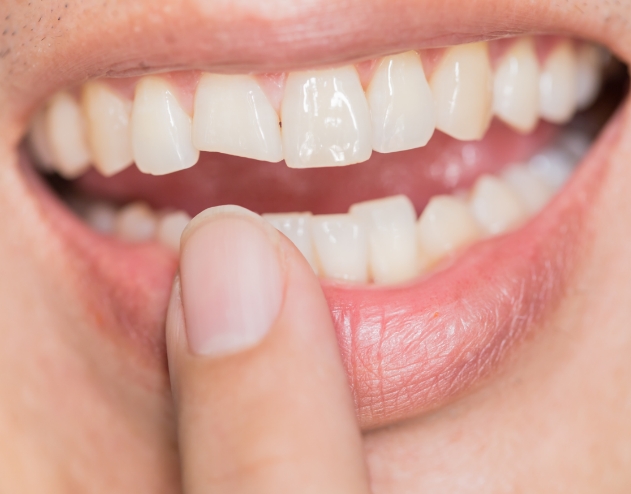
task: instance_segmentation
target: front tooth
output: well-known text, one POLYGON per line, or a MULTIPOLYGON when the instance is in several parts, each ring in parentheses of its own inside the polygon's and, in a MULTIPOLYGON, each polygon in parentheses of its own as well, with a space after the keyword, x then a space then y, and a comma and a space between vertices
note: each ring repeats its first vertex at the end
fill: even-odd
POLYGON ((412 278, 418 274, 418 249, 415 229, 416 215, 414 207, 410 200, 404 195, 391 197, 354 204, 350 209, 350 214, 358 218, 366 227, 368 237, 369 253, 369 270, 374 283, 395 283, 412 278))
POLYGON ((91 159, 86 137, 85 121, 78 102, 69 93, 61 92, 53 97, 46 115, 46 130, 52 153, 55 159, 54 168, 63 176, 68 179, 75 178, 82 174, 89 166, 91 159))
POLYGON ((534 214, 543 208, 547 203, 554 193, 552 187, 545 182, 525 165, 513 165, 503 171, 502 178, 517 194, 525 206, 529 213, 534 214))
POLYGON ((312 217, 312 233, 315 252, 320 274, 328 278, 364 283, 368 281, 368 241, 364 225, 356 218, 347 214, 338 214, 336 215, 317 215, 312 217))
POLYGON ((602 82, 603 56, 602 49, 592 44, 585 43, 578 48, 577 59, 577 92, 576 96, 578 109, 583 110, 592 105, 598 96, 602 82))
POLYGON ((140 171, 154 175, 163 175, 191 167, 199 160, 199 150, 195 149, 192 142, 192 119, 183 109, 167 81, 158 77, 147 77, 140 80, 137 86, 132 111, 131 123, 132 133, 132 146, 134 159, 140 171))
POLYGON ((55 159, 48 139, 46 124, 46 110, 40 110, 34 117, 32 121, 28 136, 28 145, 33 156, 35 165, 41 170, 45 172, 52 172, 55 159))
POLYGON ((570 41, 565 41, 558 44, 548 56, 542 68, 540 79, 540 101, 539 108, 541 117, 550 122, 560 124, 568 122, 575 113, 577 106, 577 61, 575 51, 570 41))
POLYGON ((312 213, 278 213, 276 214, 263 214, 263 218, 270 222, 274 227, 285 235, 296 246, 312 267, 317 274, 317 266, 313 249, 311 226, 312 213))
POLYGON ((473 242, 481 237, 482 233, 466 202, 458 197, 446 195, 440 195, 432 198, 423 211, 418 221, 418 236, 420 248, 432 264, 447 255, 473 242))
POLYGON ((191 219, 190 215, 183 211, 178 211, 165 214, 165 215, 160 218, 157 227, 156 237, 159 242, 177 252, 179 252, 181 235, 191 219))
POLYGON ((526 133, 532 131, 538 122, 539 114, 538 108, 539 100, 539 65, 533 41, 529 38, 523 38, 512 45, 502 59, 495 73, 494 80, 494 112, 499 118, 519 131, 526 133))
POLYGON ((483 137, 490 124, 492 117, 492 72, 490 63, 487 43, 480 42, 455 46, 448 49, 439 65, 431 76, 430 85, 435 99, 437 115, 437 128, 447 134, 459 140, 478 140, 483 137))
POLYGON ((367 102, 357 73, 354 67, 349 66, 335 69, 290 73, 286 82, 285 92, 281 110, 283 145, 287 166, 294 168, 341 166, 362 162, 369 159, 372 152, 370 115, 367 102))
POLYGON ((157 219, 150 207, 143 203, 133 203, 121 209, 118 213, 114 228, 116 236, 123 240, 131 242, 142 242, 150 240, 155 237, 157 226, 157 219))
POLYGON ((411 51, 397 55, 386 57, 379 63, 366 94, 372 118, 372 149, 382 153, 401 151, 425 146, 434 133, 435 125, 435 115, 434 100, 425 76, 421 59, 416 52, 411 51))
POLYGON ((193 142, 196 148, 202 151, 219 152, 263 161, 276 162, 282 161, 283 153, 279 122, 279 118, 257 81, 250 75, 227 75, 206 73, 202 76, 196 91, 193 124, 193 142))
POLYGON ((491 235, 503 233, 523 220, 527 214, 526 209, 515 192, 502 180, 490 175, 483 175, 477 180, 470 197, 470 206, 474 216, 478 222, 491 235))
POLYGON ((120 96, 103 83, 93 82, 85 85, 83 92, 83 106, 88 126, 88 137, 94 157, 95 167, 105 176, 111 176, 126 168, 133 163, 130 122, 132 105, 130 101, 120 96))

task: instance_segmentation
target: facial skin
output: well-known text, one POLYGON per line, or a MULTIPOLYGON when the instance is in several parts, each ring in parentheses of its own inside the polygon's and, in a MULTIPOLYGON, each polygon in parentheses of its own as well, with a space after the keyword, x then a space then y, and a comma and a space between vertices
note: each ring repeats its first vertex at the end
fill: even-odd
MULTIPOLYGON (((272 2, 228 2, 205 0, 117 2, 32 1, 7 0, 0 16, 0 211, 0 439, 0 490, 10 492, 177 492, 179 483, 178 448, 163 338, 154 341, 151 336, 164 321, 169 292, 152 290, 154 285, 170 287, 170 279, 137 280, 130 265, 130 279, 138 298, 124 301, 123 292, 94 281, 80 242, 68 243, 62 232, 51 227, 46 204, 34 192, 28 173, 20 168, 16 149, 30 115, 44 97, 62 87, 103 75, 115 76, 190 67, 229 72, 283 70, 356 60, 408 49, 447 45, 514 34, 553 32, 601 42, 627 63, 631 57, 631 2, 575 1, 384 1, 276 0, 272 2), (140 304, 144 317, 135 319, 140 304)), ((628 322, 631 317, 630 194, 631 121, 625 101, 600 153, 605 163, 597 190, 590 199, 578 260, 559 302, 497 373, 476 388, 448 404, 410 420, 365 433, 363 446, 374 493, 427 492, 628 492, 631 486, 631 335, 628 322)), ((175 273, 176 261, 157 257, 148 261, 169 264, 163 272, 175 273)), ((139 246, 138 256, 153 255, 139 246)))

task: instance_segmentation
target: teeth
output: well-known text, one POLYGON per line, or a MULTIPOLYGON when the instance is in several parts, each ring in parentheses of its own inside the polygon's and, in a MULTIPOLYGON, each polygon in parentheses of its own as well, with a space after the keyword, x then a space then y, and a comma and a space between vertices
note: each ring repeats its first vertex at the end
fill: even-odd
POLYGON ((414 277, 418 272, 418 251, 415 227, 416 215, 414 207, 410 200, 404 195, 397 196, 354 204, 350 209, 351 216, 355 216, 365 227, 367 232, 369 249, 369 270, 374 283, 395 283, 414 277))
POLYGON ((365 228, 359 220, 348 214, 340 214, 336 215, 317 215, 312 217, 312 232, 315 251, 320 273, 325 277, 340 280, 366 283, 368 279, 368 242, 365 228))
POLYGON ((483 175, 477 181, 470 196, 470 206, 474 216, 478 222, 488 233, 493 235, 505 232, 520 223, 527 215, 526 209, 515 192, 502 180, 490 175, 483 175))
POLYGON ((191 219, 191 218, 186 212, 180 211, 168 213, 161 217, 157 225, 156 238, 159 242, 177 252, 179 252, 181 235, 191 219))
POLYGON ((29 148, 34 158, 34 162, 41 171, 48 172, 53 171, 54 156, 48 138, 46 124, 46 111, 41 109, 35 116, 32 121, 28 137, 28 142, 29 148))
POLYGON ((578 49, 577 58, 577 87, 576 92, 577 104, 578 110, 584 110, 594 103, 599 93, 602 83, 603 54, 600 48, 591 44, 584 44, 578 49))
POLYGON ((575 113, 577 106, 577 61, 574 49, 570 41, 563 41, 556 46, 548 56, 542 68, 540 79, 540 102, 539 107, 541 117, 550 122, 560 124, 568 122, 575 113))
POLYGON ((435 127, 435 113, 433 97, 425 76, 421 60, 417 52, 411 51, 397 55, 386 57, 379 63, 366 94, 372 117, 372 146, 375 151, 387 153, 411 149, 425 146, 433 134, 435 127))
POLYGON ((555 191, 559 190, 567 181, 575 168, 577 159, 566 151, 558 148, 551 148, 532 157, 528 164, 528 168, 537 176, 550 186, 555 191))
POLYGON ((198 161, 199 151, 192 146, 192 124, 191 117, 182 108, 169 84, 164 79, 157 77, 147 77, 140 80, 137 86, 131 117, 133 155, 137 166, 142 172, 154 175, 163 175, 191 167, 198 161))
POLYGON ((154 239, 157 228, 157 220, 156 216, 149 206, 143 203, 133 203, 119 210, 116 220, 114 231, 117 237, 128 242, 144 242, 154 239))
POLYGON ((534 214, 541 210, 550 199, 554 193, 553 188, 539 176, 526 166, 522 165, 513 165, 505 170, 502 174, 503 179, 516 193, 530 214, 534 214))
POLYGON ((519 131, 525 133, 531 132, 537 125, 539 114, 538 108, 539 100, 539 65, 533 41, 529 38, 523 38, 515 43, 504 56, 495 73, 494 80, 494 112, 499 118, 519 131))
POLYGON ((196 148, 202 151, 214 151, 263 161, 278 162, 283 160, 283 153, 278 116, 260 86, 253 77, 246 75, 203 74, 196 91, 193 125, 193 141, 196 148))
POLYGON ((111 205, 106 203, 97 202, 87 206, 82 214, 87 222, 93 229, 103 234, 109 235, 114 233, 116 229, 117 210, 111 205))
POLYGON ((54 168, 64 177, 70 179, 78 177, 89 167, 91 159, 87 143, 85 131, 85 122, 78 102, 68 93, 62 92, 53 97, 46 115, 46 130, 51 151, 54 158, 54 168))
POLYGON ((317 274, 318 270, 312 243, 311 220, 312 216, 311 213, 281 213, 279 214, 264 214, 263 217, 265 219, 286 236, 296 246, 312 267, 317 274))
POLYGON ((350 165, 368 160, 372 153, 370 116, 368 105, 355 67, 348 66, 336 69, 290 73, 287 79, 282 107, 283 141, 286 162, 289 167, 302 168, 350 165))
POLYGON ((83 91, 83 107, 88 126, 88 138, 94 158, 94 166, 105 176, 111 176, 121 171, 133 163, 130 123, 132 103, 118 95, 105 84, 97 82, 85 84, 83 91))
POLYGON ((483 137, 490 124, 492 116, 492 74, 488 51, 488 45, 484 43, 476 43, 456 46, 448 49, 439 65, 431 77, 430 85, 435 99, 437 115, 437 128, 447 134, 459 140, 478 140, 483 137))

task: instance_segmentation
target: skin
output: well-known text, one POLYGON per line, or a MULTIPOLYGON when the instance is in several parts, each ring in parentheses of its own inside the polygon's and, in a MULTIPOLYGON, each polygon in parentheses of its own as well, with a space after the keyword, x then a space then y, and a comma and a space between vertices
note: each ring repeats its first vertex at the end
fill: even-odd
MULTIPOLYGON (((135 321, 126 313, 96 311, 103 288, 87 276, 82 261, 47 220, 46 210, 18 165, 16 148, 30 114, 45 97, 62 87, 101 75, 134 74, 171 68, 210 68, 232 72, 278 70, 365 59, 379 54, 528 32, 556 32, 603 42, 627 63, 631 58, 631 2, 575 1, 514 1, 332 2, 327 0, 255 2, 183 1, 116 2, 10 1, 4 2, 0 28, 0 148, 0 342, 0 491, 14 492, 178 492, 181 484, 180 457, 197 446, 185 441, 185 451, 178 450, 178 439, 197 431, 194 419, 177 422, 185 402, 173 403, 164 345, 137 345, 129 340, 145 338, 144 326, 162 326, 169 295, 141 288, 149 300, 143 320, 135 321)), ((619 116, 619 130, 609 149, 602 185, 590 205, 582 254, 560 302, 500 371, 472 391, 434 411, 363 435, 364 459, 373 493, 430 492, 628 492, 631 487, 631 363, 631 334, 627 328, 631 317, 630 194, 631 121, 625 104, 619 116)), ((280 360, 290 366, 291 339, 280 337, 257 349, 263 359, 276 352, 280 360)), ((174 377, 192 386, 206 375, 171 366, 174 377)), ((239 465, 252 445, 242 441, 229 458, 239 465)), ((238 372, 227 377, 223 390, 239 389, 238 372)), ((308 384, 314 393, 340 378, 336 370, 329 381, 308 384)), ((247 373, 253 362, 240 358, 230 364, 247 373)), ((282 400, 291 383, 279 382, 274 399, 282 400)), ((219 411, 234 418, 246 412, 240 407, 219 411)), ((324 330, 321 343, 326 346, 332 335, 324 330)), ((206 425, 221 416, 201 417, 206 425)), ((201 437, 211 446, 213 433, 201 437)), ((346 432, 357 425, 346 422, 346 432)), ((305 423, 318 420, 305 415, 305 423)))

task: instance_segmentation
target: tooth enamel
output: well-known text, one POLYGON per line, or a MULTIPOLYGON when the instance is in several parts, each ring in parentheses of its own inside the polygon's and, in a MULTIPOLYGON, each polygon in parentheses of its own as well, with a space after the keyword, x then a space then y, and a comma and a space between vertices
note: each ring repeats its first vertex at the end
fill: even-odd
POLYGON ((34 163, 42 172, 49 172, 53 171, 53 164, 55 160, 48 138, 46 126, 46 114, 45 110, 40 110, 34 117, 32 121, 28 136, 28 146, 34 158, 34 163))
POLYGON ((517 194, 529 213, 534 214, 543 208, 552 196, 554 192, 551 186, 546 183, 542 179, 526 166, 522 165, 512 165, 502 172, 502 178, 517 194))
POLYGON ((566 151, 557 147, 553 147, 543 151, 529 159, 528 167, 535 175, 539 177, 555 191, 561 188, 567 181, 571 175, 577 163, 577 158, 566 151))
POLYGON ((85 121, 78 103, 69 93, 61 92, 54 96, 51 102, 46 115, 46 129, 51 150, 55 159, 54 166, 55 170, 64 177, 70 179, 78 177, 89 167, 91 159, 85 132, 85 121))
POLYGON ((252 76, 240 75, 203 74, 196 91, 193 124, 193 142, 196 148, 202 151, 212 151, 264 161, 275 162, 282 161, 283 157, 279 118, 257 81, 252 76))
POLYGON ((87 224, 100 233, 108 235, 115 233, 115 228, 117 216, 117 211, 112 205, 105 203, 98 202, 88 205, 85 209, 83 215, 87 224))
POLYGON ((443 58, 431 77, 430 84, 435 100, 437 116, 437 129, 459 140, 478 140, 483 137, 490 124, 492 116, 492 74, 487 43, 474 43, 455 46, 448 49, 443 58))
POLYGON ((320 274, 327 278, 357 282, 368 282, 368 242, 365 228, 360 221, 348 214, 338 214, 336 215, 317 215, 312 217, 312 234, 315 252, 320 274))
POLYGON ((284 234, 299 250, 317 274, 317 266, 313 249, 311 226, 312 213, 277 213, 275 214, 263 214, 262 216, 278 230, 284 234))
POLYGON ((423 211, 418 222, 418 237, 421 250, 432 264, 445 256, 452 253, 482 237, 482 233, 466 202, 459 198, 448 195, 439 195, 432 198, 423 211))
POLYGON ((587 153, 591 145, 591 139, 586 133, 576 130, 565 130, 557 139, 556 146, 570 154, 578 163, 587 153))
POLYGON ((503 233, 519 223, 528 215, 526 209, 517 195, 508 185, 499 178, 489 175, 483 175, 476 182, 472 191, 469 203, 474 216, 478 222, 491 235, 503 233))
POLYGON ((529 38, 523 38, 514 43, 503 57, 495 73, 494 80, 494 112, 499 118, 519 131, 525 133, 531 132, 537 124, 539 116, 538 106, 539 102, 539 65, 533 41, 529 38))
POLYGON ((369 271, 374 283, 394 283, 410 279, 417 275, 419 270, 418 261, 418 249, 415 229, 416 215, 414 207, 410 200, 404 195, 400 195, 382 199, 363 202, 352 205, 349 212, 365 225, 368 238, 369 254, 369 271))
POLYGON ((600 48, 591 44, 584 44, 578 49, 577 56, 577 87, 576 91, 577 107, 580 110, 584 110, 593 104, 599 93, 602 82, 602 74, 603 56, 600 48))
POLYGON ((386 57, 379 63, 366 94, 372 118, 372 149, 382 153, 387 153, 411 149, 425 146, 433 134, 435 127, 435 112, 433 96, 426 79, 420 57, 416 52, 411 51, 397 55, 386 57))
POLYGON ((105 176, 110 176, 116 174, 133 163, 130 122, 132 103, 119 95, 103 83, 92 82, 85 85, 83 91, 83 108, 86 116, 89 141, 93 155, 95 167, 105 176))
POLYGON ((133 156, 137 166, 142 172, 154 175, 162 175, 189 168, 198 162, 200 152, 192 145, 192 119, 182 108, 168 82, 158 77, 145 77, 139 81, 136 90, 131 119, 133 156))
POLYGON ((130 242, 141 242, 150 240, 155 237, 157 226, 157 219, 150 207, 143 203, 133 203, 119 210, 115 224, 115 232, 116 236, 123 240, 130 242))
POLYGON ((370 115, 367 102, 358 75, 354 67, 349 66, 335 69, 290 73, 287 78, 284 97, 281 108, 283 145, 287 166, 294 168, 302 168, 350 165, 368 160, 372 153, 370 115))
POLYGON ((177 252, 179 252, 181 235, 192 218, 184 211, 178 211, 165 214, 158 222, 156 237, 159 242, 177 252))
POLYGON ((550 122, 560 124, 568 122, 575 113, 577 106, 577 61, 574 49, 570 41, 563 41, 556 46, 548 56, 542 68, 540 79, 540 101, 539 108, 541 117, 550 122))

